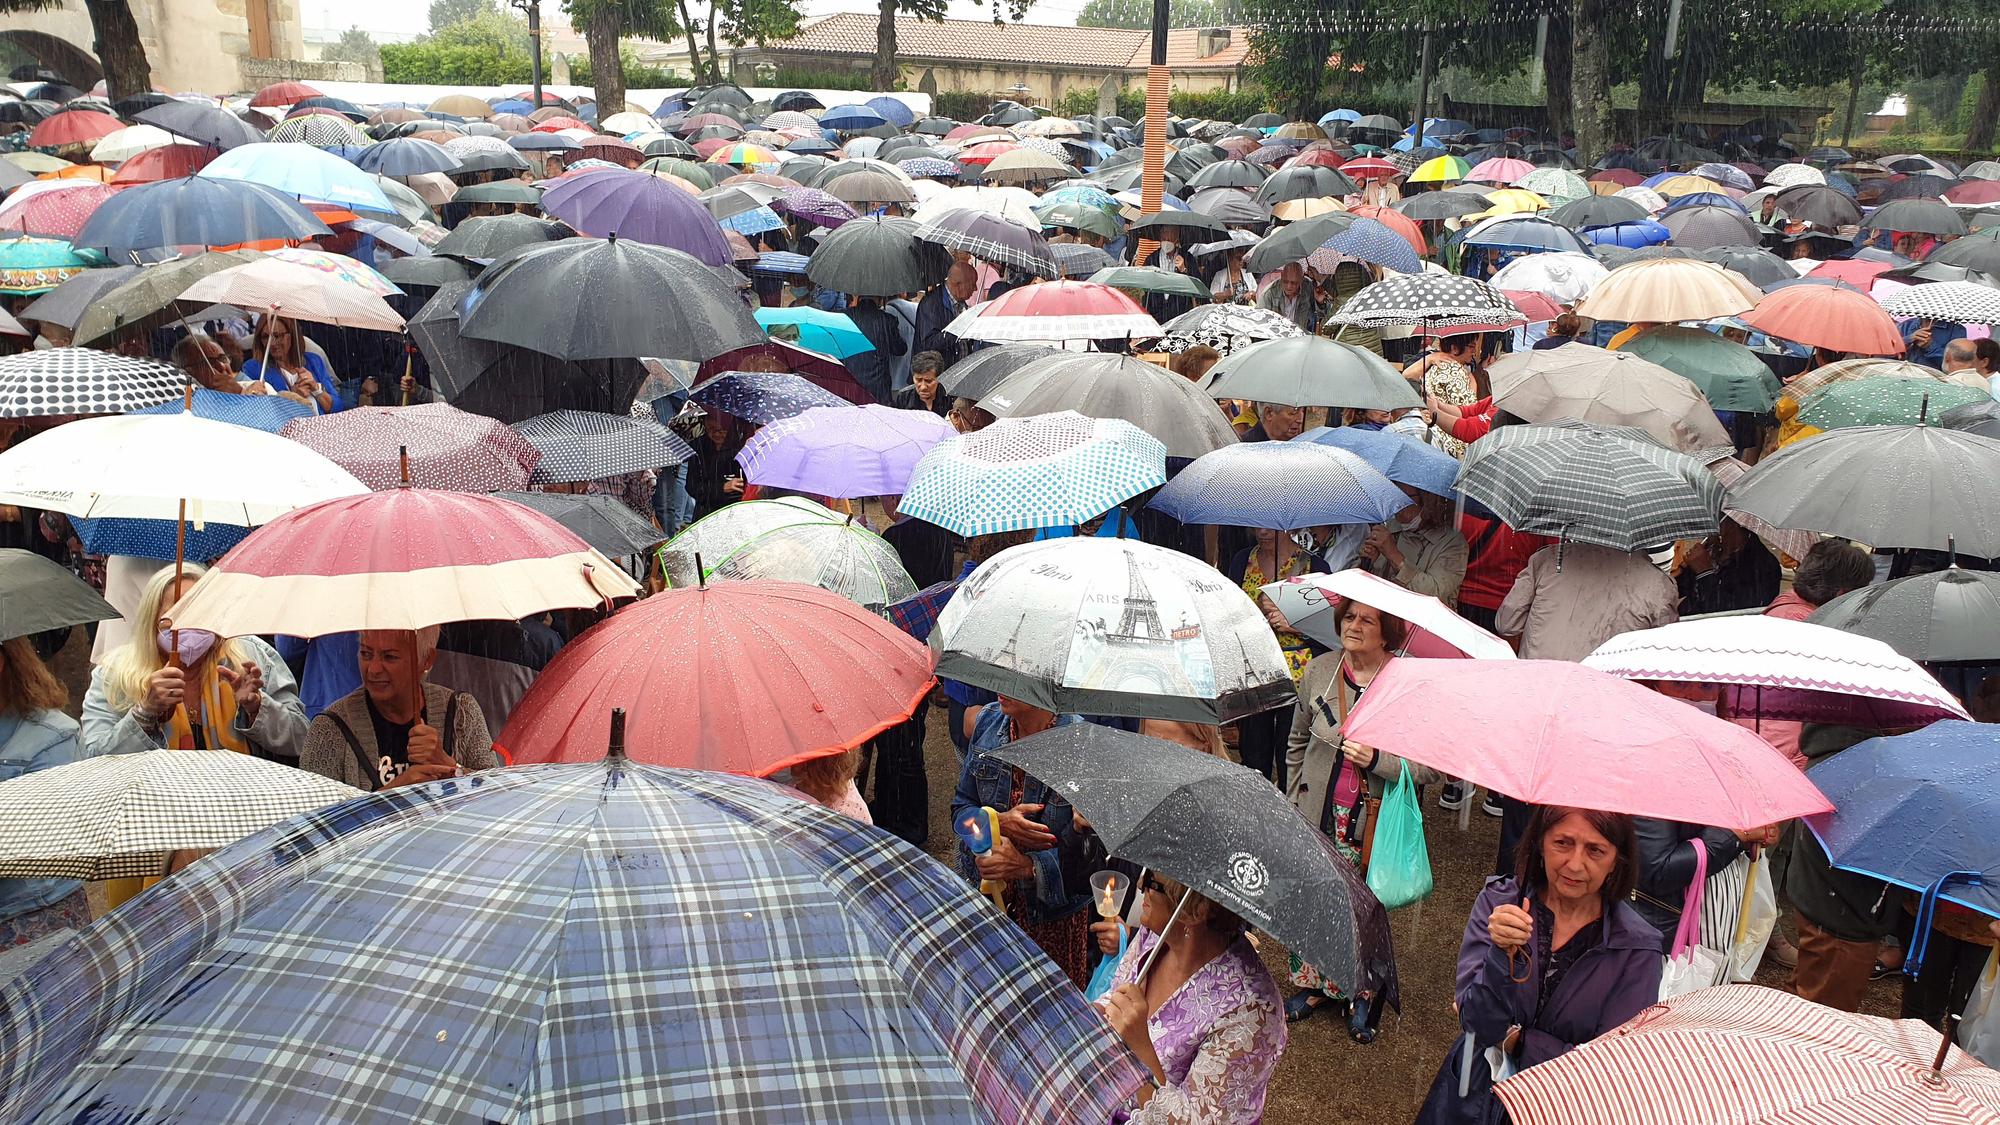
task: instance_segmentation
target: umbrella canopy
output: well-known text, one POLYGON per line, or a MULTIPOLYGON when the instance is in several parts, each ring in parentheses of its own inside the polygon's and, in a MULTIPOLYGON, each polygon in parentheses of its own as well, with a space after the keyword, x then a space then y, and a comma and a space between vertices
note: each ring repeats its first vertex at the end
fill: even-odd
POLYGON ((1642 332, 1621 346, 1620 354, 1629 354, 1647 360, 1692 382, 1715 410, 1765 412, 1771 410, 1782 387, 1771 368, 1746 346, 1703 329, 1663 324, 1642 332))
POLYGON ((1105 513, 1142 492, 1165 483, 1166 447, 1157 439, 1120 419, 1089 418, 1069 410, 1029 417, 1001 419, 980 430, 948 438, 934 446, 916 466, 897 505, 898 514, 919 518, 966 537, 1045 527, 1075 527, 1105 513))
POLYGON ((1699 460, 1657 444, 1642 431, 1626 428, 1603 429, 1575 423, 1502 427, 1470 446, 1464 458, 1459 485, 1464 494, 1487 505, 1509 526, 1524 532, 1551 535, 1626 551, 1647 549, 1679 539, 1704 537, 1718 530, 1723 488, 1699 460))
POLYGON ((729 371, 706 380, 691 392, 692 400, 703 407, 761 426, 800 414, 811 408, 845 406, 847 401, 790 372, 729 371))
POLYGON ((1334 324, 1362 327, 1420 326, 1431 329, 1496 330, 1525 323, 1519 309, 1493 287, 1475 279, 1451 274, 1403 274, 1367 285, 1326 320, 1334 324))
POLYGON ((1319 406, 1390 410, 1422 407, 1419 399, 1399 372, 1376 354, 1360 347, 1316 336, 1297 336, 1251 344, 1226 355, 1210 369, 1198 387, 1213 398, 1235 398, 1299 406, 1319 406))
POLYGON ((140 268, 97 298, 84 312, 73 328, 74 339, 80 343, 88 343, 171 308, 187 288, 201 278, 230 267, 260 260, 263 256, 253 251, 242 250, 222 252, 213 251, 140 268))
POLYGON ((1962 281, 1948 281, 1912 286, 1900 290, 1882 300, 1883 310, 1893 318, 1949 321, 1962 324, 2000 325, 2000 290, 1984 284, 1962 281))
POLYGON ((1739 318, 1745 325, 1766 334, 1810 346, 1862 356, 1892 356, 1904 354, 1906 346, 1894 320, 1870 296, 1855 289, 1830 285, 1793 285, 1772 292, 1739 318))
POLYGON ((0 356, 0 418, 120 414, 181 398, 188 378, 179 368, 156 360, 135 358, 87 348, 65 347, 0 356))
POLYGON ((17 188, 0 208, 0 230, 74 241, 96 211, 121 190, 107 184, 78 180, 39 181, 32 187, 17 188))
POLYGON ((694 587, 707 578, 715 563, 768 531, 799 524, 844 525, 846 518, 805 497, 786 496, 775 499, 742 501, 725 506, 686 527, 660 550, 659 557, 669 587, 694 587), (699 570, 695 564, 698 558, 703 562, 699 570))
MULTIPOLYGON (((796 521, 738 540, 738 545, 725 553, 699 553, 708 580, 769 580, 815 586, 854 602, 873 613, 883 614, 889 606, 918 592, 893 547, 879 535, 841 516, 831 521, 796 521)), ((667 549, 686 545, 678 537, 667 549)))
POLYGON ((591 760, 608 736, 612 708, 624 708, 632 718, 627 734, 634 752, 648 763, 762 776, 858 746, 909 717, 933 686, 931 652, 887 622, 844 598, 810 586, 777 582, 716 582, 657 594, 597 626, 563 649, 517 705, 499 741, 520 764, 591 760), (836 684, 809 672, 812 668, 849 669, 836 684), (744 674, 688 675, 690 669, 738 670, 744 674), (766 654, 787 653, 790 659, 773 665, 766 654))
POLYGON ((1631 322, 1668 322, 1712 319, 1743 314, 1758 304, 1763 295, 1743 277, 1708 262, 1675 257, 1625 263, 1601 279, 1576 310, 1580 315, 1595 319, 1631 322))
POLYGON ((1920 379, 1873 377, 1837 382, 1812 393, 1802 402, 1797 418, 1798 424, 1824 430, 1865 426, 1893 426, 1922 422, 1949 409, 1993 401, 1984 389, 1920 379))
POLYGON ((1174 318, 1163 326, 1166 333, 1157 344, 1159 350, 1176 354, 1197 346, 1209 346, 1225 357, 1264 341, 1305 336, 1305 331, 1279 313, 1250 306, 1231 304, 1202 304, 1174 318))
POLYGON ((231 113, 216 107, 193 102, 171 101, 139 111, 133 120, 138 123, 155 126, 175 136, 218 149, 227 149, 246 144, 263 142, 263 133, 231 113))
POLYGON ((1663 445, 1683 452, 1734 447, 1707 400, 1691 381, 1632 353, 1610 351, 1575 342, 1558 348, 1510 353, 1490 366, 1494 404, 1531 423, 1571 419, 1607 427, 1636 427, 1663 445))
POLYGON ((1751 247, 1759 244, 1761 235, 1749 217, 1736 208, 1713 205, 1693 205, 1669 210, 1658 219, 1671 232, 1673 245, 1699 249, 1726 247, 1751 247))
POLYGON ((747 481, 762 487, 781 487, 834 498, 901 495, 917 462, 933 447, 954 433, 950 424, 930 410, 903 410, 877 405, 844 405, 813 408, 761 428, 737 454, 747 481))
MULTIPOLYGON (((176 143, 139 152, 122 162, 112 180, 115 185, 133 185, 191 176, 219 155, 219 149, 197 143, 176 143)), ((152 128, 146 125, 133 128, 152 128)))
POLYGON ((959 209, 946 211, 916 228, 915 236, 936 245, 1035 276, 1055 277, 1059 272, 1038 225, 1029 226, 984 211, 959 209))
POLYGON ((1383 523, 1411 504, 1411 499, 1388 478, 1353 453, 1323 444, 1269 441, 1235 444, 1200 456, 1168 482, 1149 505, 1183 523, 1238 526, 1288 531, 1309 527, 1383 523))
POLYGON ((2000 591, 2000 575, 1959 569, 1955 564, 1943 570, 1872 585, 1840 596, 1813 611, 1810 622, 1881 641, 1905 657, 1922 662, 1988 662, 2000 657, 2000 591))
POLYGON ((1572 305, 1584 298, 1610 271, 1589 253, 1569 252, 1546 252, 1520 256, 1497 271, 1490 278, 1491 285, 1503 291, 1524 291, 1542 295, 1561 305, 1572 305))
POLYGON ((1341 601, 1351 599, 1398 618, 1408 626, 1407 638, 1398 654, 1426 657, 1513 660, 1516 653, 1508 642, 1458 615, 1456 611, 1434 597, 1416 593, 1357 567, 1332 574, 1306 574, 1259 587, 1297 631, 1332 649, 1342 645, 1337 613, 1341 601))
POLYGON ((759 1121, 795 1112, 802 1084, 828 1119, 927 1122, 1106 1120, 1146 1076, 1106 1023, 1029 939, 954 876, 907 845, 761 781, 643 766, 617 752, 605 762, 483 775, 475 781, 408 787, 281 825, 230 849, 45 960, 3 993, 9 1014, 51 1031, 35 1051, 9 1052, 0 1112, 10 1118, 75 1112, 77 1102, 138 1108, 170 1102, 213 1121, 248 1103, 297 1119, 567 1119, 613 1103, 695 1118, 726 1104, 759 1121), (381 958, 437 942, 424 968, 383 993, 381 958), (713 946, 716 919, 728 919, 732 956, 689 959, 691 945, 713 946), (933 967, 962 960, 970 948, 983 968, 972 980, 944 981, 933 967), (580 881, 578 871, 633 854, 658 861, 580 881), (319 1052, 349 1058, 353 1082, 327 1083, 319 1052), (464 892, 495 881, 515 890, 503 899, 464 892), (224 1056, 208 1046, 224 1026, 237 1047, 224 1056), (773 986, 775 950, 788 961, 783 988, 773 986))
POLYGON ((544 212, 567 223, 580 233, 602 237, 607 236, 682 251, 710 265, 728 266, 731 254, 716 222, 696 199, 661 177, 641 172, 606 169, 563 179, 543 193, 540 204, 544 212))
POLYGON ((1254 923, 1351 995, 1364 992, 1401 1007, 1386 912, 1352 865, 1256 771, 1183 746, 1086 722, 1055 728, 1004 746, 995 755, 1061 791, 1099 835, 1110 855, 1166 875, 1254 923))
POLYGON ((1159 267, 1116 266, 1097 270, 1088 279, 1091 283, 1111 286, 1128 292, 1151 293, 1187 297, 1205 302, 1210 298, 1211 288, 1197 279, 1179 272, 1159 267))
POLYGON ((1388 663, 1347 719, 1347 737, 1530 803, 1594 809, 1737 829, 1757 828, 1832 808, 1829 802, 1782 754, 1752 732, 1633 682, 1562 660, 1449 660, 1401 658, 1388 663), (1458 701, 1450 715, 1439 715, 1430 703, 1442 697, 1458 701))
POLYGON ((1160 367, 1124 356, 1105 353, 1062 353, 1024 366, 978 399, 980 406, 999 417, 1021 417, 1071 410, 1092 418, 1121 418, 1165 443, 1168 456, 1191 458, 1236 443, 1236 434, 1207 395, 1185 379, 1160 367))
POLYGON ((290 195, 254 182, 188 176, 124 188, 98 208, 77 234, 75 245, 97 248, 119 259, 145 251, 188 247, 205 248, 271 240, 306 240, 331 233, 325 223, 290 195))
POLYGON ((1008 291, 996 299, 969 308, 947 325, 947 330, 964 339, 994 341, 1051 341, 1158 337, 1162 333, 1159 325, 1140 305, 1118 289, 1090 282, 1062 280, 1023 286, 1008 291))
POLYGON ((1862 229, 1930 234, 1945 237, 1963 236, 1968 230, 1965 219, 1951 206, 1934 198, 1900 198, 1886 203, 1869 213, 1861 222, 1862 229))
POLYGON ((807 265, 807 276, 817 284, 846 293, 867 296, 894 296, 928 289, 942 279, 951 266, 951 256, 938 243, 922 236, 923 229, 910 219, 873 217, 841 223, 838 228, 823 236, 807 265))
POLYGON ((1935 1079, 1930 1068, 1941 1044, 1940 1031, 1916 1020, 1893 1020, 1841 1012, 1776 989, 1742 984, 1697 990, 1652 1007, 1624 1026, 1553 1060, 1522 1071, 1494 1087, 1510 1118, 1521 1125, 1576 1125, 1613 1120, 1631 1125, 1722 1125, 1726 1122, 1835 1121, 1844 1117, 1888 1125, 1913 1125, 1938 1121, 1988 1122, 2000 1118, 2000 1076, 1957 1047, 1950 1048, 1935 1079))
POLYGON ((69 570, 33 552, 14 548, 0 549, 0 641, 119 617, 119 612, 69 570))
POLYGON ((1570 228, 1538 216, 1517 214, 1502 214, 1485 220, 1463 232, 1460 239, 1468 246, 1527 252, 1561 252, 1587 256, 1590 244, 1570 228))
POLYGON ((676 434, 654 420, 566 409, 516 423, 510 428, 541 454, 532 465, 531 483, 562 483, 588 481, 677 465, 695 455, 691 447, 676 434))
POLYGON ((1222 722, 1280 705, 1293 693, 1282 655, 1263 615, 1237 585, 1194 558, 1146 543, 1094 537, 1069 537, 1026 544, 1005 550, 974 570, 940 616, 929 640, 940 655, 937 673, 1054 711, 1222 722), (1119 605, 1115 619, 1106 606, 1119 605))
POLYGON ((196 173, 200 178, 238 180, 259 183, 300 199, 338 204, 360 210, 396 214, 396 209, 370 172, 366 172, 335 155, 309 146, 278 143, 255 143, 230 148, 196 173))
POLYGON ((1841 382, 1870 378, 1896 378, 1944 382, 1946 377, 1938 369, 1897 359, 1864 357, 1833 362, 1798 375, 1785 384, 1781 397, 1800 403, 1819 390, 1841 382))
POLYGON ((1008 343, 971 352, 940 373, 940 385, 943 391, 956 397, 981 398, 1018 370, 1036 361, 1064 354, 1061 349, 1046 344, 1030 343, 1008 343))
POLYGON ((1763 460, 1730 491, 1729 503, 1777 527, 1809 530, 1847 537, 1881 548, 1949 549, 1954 540, 1958 549, 1980 557, 2000 557, 2000 515, 1984 482, 2000 471, 2000 440, 1922 425, 1858 427, 1827 432, 1787 446, 1763 460))
POLYGON ((794 305, 787 307, 759 307, 754 314, 755 322, 776 337, 796 338, 800 345, 842 360, 875 350, 873 343, 844 312, 828 311, 812 305, 794 305))
POLYGON ((525 506, 549 517, 599 552, 611 558, 640 554, 659 544, 666 537, 651 522, 639 516, 630 508, 613 496, 524 491, 494 493, 497 497, 525 506))
POLYGON ((227 268, 198 279, 180 295, 181 299, 194 302, 227 304, 295 319, 347 327, 393 331, 403 328, 404 320, 380 295, 310 265, 275 257, 266 257, 244 264, 227 268))
POLYGON ((54 877, 91 880, 163 874, 175 850, 216 848, 231 844, 296 815, 364 795, 360 790, 300 769, 244 754, 186 752, 165 749, 87 758, 0 782, 0 799, 5 802, 6 833, 0 835, 0 875, 7 877, 54 877))
POLYGON ((468 218, 460 223, 432 247, 433 254, 475 259, 494 259, 519 246, 559 241, 569 236, 570 232, 559 222, 514 214, 468 218))
POLYGON ((65 241, 21 236, 0 239, 0 295, 32 296, 46 293, 92 266, 96 257, 74 249, 65 241))
POLYGON ((541 451, 519 434, 490 418, 462 411, 441 402, 404 407, 362 407, 338 413, 297 419, 286 426, 282 435, 326 456, 373 489, 391 489, 403 485, 468 492, 485 492, 524 487, 541 457, 541 451))
POLYGON ((1572 200, 1550 211, 1547 217, 1552 221, 1577 230, 1641 221, 1650 217, 1650 212, 1638 203, 1627 198, 1592 194, 1572 200))

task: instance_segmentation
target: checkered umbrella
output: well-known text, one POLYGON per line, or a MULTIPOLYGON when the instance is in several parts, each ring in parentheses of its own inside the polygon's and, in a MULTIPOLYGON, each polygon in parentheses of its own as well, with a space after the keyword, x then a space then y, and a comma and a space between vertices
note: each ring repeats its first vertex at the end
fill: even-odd
POLYGON ((1948 321, 1964 324, 2000 325, 2000 291, 1986 285, 1972 282, 1941 282, 1912 286, 1898 291, 1882 301, 1884 310, 1897 319, 1913 318, 1948 321))
POLYGON ((281 434, 323 455, 375 490, 391 489, 405 483, 424 488, 480 493, 524 487, 542 455, 535 445, 494 419, 462 411, 441 402, 408 407, 363 407, 335 414, 298 419, 286 425, 281 434))
POLYGON ((988 212, 968 209, 948 210, 916 228, 915 234, 919 238, 1039 277, 1055 277, 1061 272, 1040 230, 988 212))
POLYGON ((690 397, 703 407, 724 413, 759 426, 796 416, 813 407, 839 407, 849 405, 847 401, 793 373, 732 371, 720 374, 706 381, 692 391, 690 397))
POLYGON ((935 447, 919 461, 898 504, 898 513, 925 520, 967 537, 1017 530, 1078 525, 1105 513, 1134 496, 1165 483, 1165 445, 1124 420, 1089 418, 1069 410, 1058 413, 1000 420, 982 430, 949 438, 935 447))
POLYGON ((1467 449, 1458 484, 1466 495, 1487 505, 1509 526, 1523 532, 1550 535, 1627 551, 1650 548, 1679 539, 1700 538, 1718 531, 1723 488, 1698 459, 1657 444, 1643 431, 1626 427, 1596 427, 1571 422, 1501 427, 1467 449))
POLYGON ((0 358, 0 417, 10 418, 124 413, 180 399, 187 384, 187 376, 174 366, 155 360, 129 357, 88 348, 65 347, 39 351, 28 351, 0 358))
POLYGON ((695 455, 686 442, 659 423, 626 416, 563 409, 516 423, 510 428, 541 453, 529 480, 533 483, 556 483, 586 481, 679 464, 695 455))
POLYGON ((1387 278, 1360 289, 1339 311, 1326 318, 1329 323, 1365 327, 1416 325, 1434 329, 1457 329, 1467 331, 1513 327, 1525 322, 1521 313, 1500 291, 1476 279, 1446 274, 1414 273, 1387 278))
POLYGON ((54 877, 91 880, 162 874, 173 850, 225 846, 295 815, 362 795, 357 789, 307 772, 243 754, 154 751, 89 758, 0 782, 0 877, 54 877))
POLYGON ((1023 933, 922 852, 764 781, 631 764, 617 751, 603 762, 512 770, 388 791, 286 822, 188 869, 0 988, 9 1050, 0 1054, 0 1116, 13 1121, 170 1105, 197 1120, 569 1121, 588 1117, 840 1121, 896 1125, 999 1121, 1104 1122, 1147 1076, 1099 1015, 1023 933), (340 1059, 341 1081, 327 1080, 326 1059, 340 1059))
POLYGON ((1383 523, 1412 502, 1390 479, 1353 452, 1313 443, 1267 441, 1233 445, 1203 455, 1183 470, 1158 493, 1151 506, 1181 522, 1289 530, 1328 525, 1383 523))

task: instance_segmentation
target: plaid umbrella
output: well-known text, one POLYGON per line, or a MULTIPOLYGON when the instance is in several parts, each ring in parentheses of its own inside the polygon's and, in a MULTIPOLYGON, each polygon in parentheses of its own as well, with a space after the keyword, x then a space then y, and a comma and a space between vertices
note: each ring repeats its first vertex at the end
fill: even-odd
POLYGON ((0 358, 0 418, 115 414, 124 413, 182 398, 188 377, 176 367, 156 360, 129 357, 88 348, 68 347, 24 352, 0 358))
POLYGON ((1704 537, 1718 530, 1723 488, 1697 459, 1657 444, 1643 431, 1625 427, 1594 427, 1575 422, 1501 427, 1468 448, 1458 484, 1466 496, 1486 504, 1509 526, 1524 532, 1550 535, 1627 551, 1650 548, 1679 539, 1704 537))
POLYGON ((1093 275, 1116 265, 1115 260, 1102 248, 1080 243, 1051 243, 1049 249, 1058 264, 1061 279, 1076 280, 1090 279, 1093 275))
POLYGON ((0 877, 55 877, 92 880, 163 874, 169 854, 178 849, 223 847, 293 816, 362 795, 358 790, 312 773, 242 754, 153 750, 136 754, 93 757, 0 782, 0 877))
POLYGON ((1150 506, 1184 523, 1222 525, 1289 530, 1327 525, 1384 523, 1412 501, 1387 477, 1352 452, 1318 444, 1266 441, 1224 447, 1197 458, 1162 489, 1150 506))
POLYGON ((1492 286, 1471 278, 1446 274, 1411 273, 1385 279, 1362 288, 1337 312, 1326 318, 1330 324, 1364 327, 1415 325, 1436 329, 1493 330, 1525 323, 1520 311, 1492 286))
POLYGON ((813 407, 837 407, 849 405, 845 400, 793 373, 732 371, 710 378, 692 391, 690 397, 701 406, 762 426, 798 415, 813 407))
POLYGON ((917 237, 972 256, 1041 277, 1056 277, 1060 271, 1040 231, 992 213, 967 209, 945 211, 915 230, 917 237))
POLYGON ((1163 324, 1165 333, 1158 346, 1161 351, 1177 354, 1196 346, 1210 346, 1224 356, 1264 341, 1304 336, 1306 331, 1279 313, 1255 307, 1230 304, 1210 304, 1199 306, 1163 324))
POLYGON ((253 1112, 303 1120, 563 1120, 600 1114, 704 1118, 723 1106, 751 1121, 798 1115, 802 1089, 825 1119, 884 1124, 991 1121, 1102 1122, 1147 1076, 1100 1017, 1029 939, 958 879, 911 847, 763 781, 637 765, 617 751, 603 763, 508 771, 384 792, 279 825, 198 865, 79 937, 0 990, 12 1038, 0 1064, 0 1117, 68 1116, 89 1105, 174 1105, 206 1121, 253 1112), (339 1057, 348 1080, 326 1081, 325 1053, 339 1057), (728 954, 689 958, 694 945, 728 954))
POLYGON ((949 423, 929 410, 901 410, 878 405, 814 407, 760 429, 737 455, 747 480, 760 486, 793 489, 821 496, 845 498, 901 494, 917 461, 932 447, 954 433, 949 423))
POLYGON ((933 447, 918 463, 899 502, 898 511, 968 537, 1017 530, 1078 525, 1103 514, 1136 495, 1165 483, 1165 445, 1124 420, 1089 418, 1069 410, 1030 417, 1002 419, 980 431, 951 437, 933 447))
POLYGON ((1906 425, 1933 418, 1947 410, 1992 400, 1984 389, 1928 380, 1888 377, 1872 377, 1838 382, 1813 393, 1803 402, 1797 416, 1798 424, 1825 430, 1865 426, 1906 425))
POLYGON ((284 428, 282 435, 320 453, 375 490, 391 489, 406 483, 419 487, 479 493, 524 487, 542 454, 532 443, 492 418, 471 414, 440 402, 408 407, 368 407, 295 420, 284 428))
POLYGON ((586 481, 679 464, 694 456, 694 451, 677 435, 658 423, 625 416, 574 410, 560 410, 516 423, 510 428, 541 453, 530 478, 531 483, 557 483, 586 481))

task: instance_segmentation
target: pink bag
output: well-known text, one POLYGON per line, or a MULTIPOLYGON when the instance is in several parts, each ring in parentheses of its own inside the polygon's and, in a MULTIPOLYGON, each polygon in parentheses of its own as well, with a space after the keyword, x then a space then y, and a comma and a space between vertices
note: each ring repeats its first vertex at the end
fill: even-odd
POLYGON ((1689 886, 1674 939, 1663 969, 1659 998, 1664 1000, 1721 983, 1728 968, 1728 956, 1701 945, 1701 903, 1708 872, 1706 848, 1699 838, 1689 841, 1696 851, 1695 872, 1689 886))

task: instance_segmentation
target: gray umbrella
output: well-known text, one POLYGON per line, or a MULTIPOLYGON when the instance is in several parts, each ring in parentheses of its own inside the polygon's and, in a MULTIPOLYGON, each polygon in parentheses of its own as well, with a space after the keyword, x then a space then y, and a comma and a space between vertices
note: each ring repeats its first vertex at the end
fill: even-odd
POLYGON ((193 246, 226 246, 269 239, 304 240, 331 233, 325 223, 293 197, 266 186, 248 181, 189 176, 122 188, 97 208, 72 240, 74 246, 101 249, 115 260, 128 260, 138 252, 193 246))
POLYGON ((1629 551, 1654 547, 1680 539, 1701 538, 1718 531, 1723 488, 1700 460, 1658 444, 1642 430, 1628 427, 1597 427, 1574 422, 1503 426, 1469 447, 1463 459, 1458 483, 1464 494, 1490 507, 1508 526, 1523 532, 1548 535, 1629 551))
POLYGON ((202 278, 224 269, 260 260, 263 256, 254 250, 210 251, 196 256, 144 267, 117 286, 101 294, 74 326, 74 341, 84 344, 171 310, 182 292, 202 278))
POLYGON ((70 277, 55 288, 37 298, 19 312, 18 317, 72 329, 102 294, 128 280, 139 272, 140 267, 127 265, 103 269, 91 269, 70 277))
POLYGON ((0 550, 0 641, 71 626, 116 618, 120 613, 67 569, 31 551, 8 548, 0 550))
POLYGON ((1827 602, 1807 618, 1810 622, 1880 640, 1912 660, 1928 663, 1968 661, 1991 662, 2000 658, 2000 574, 1962 570, 1955 565, 1943 570, 1861 588, 1827 602))
POLYGON ((1349 407, 1367 409, 1422 408, 1422 402, 1399 372, 1376 354, 1359 347, 1316 336, 1299 336, 1257 343, 1224 356, 1206 375, 1199 389, 1212 398, 1235 398, 1297 406, 1349 407))
POLYGON ((1927 257, 1926 262, 1961 267, 1986 273, 2000 274, 2000 228, 1939 244, 1927 257))
POLYGON ((1395 209, 1412 220, 1444 220, 1482 212, 1490 206, 1482 196, 1452 191, 1428 191, 1407 198, 1396 204, 1395 209))
POLYGON ((1732 246, 1757 246, 1761 236, 1748 217, 1735 209, 1719 205, 1695 205, 1666 213, 1658 220, 1671 231, 1674 245, 1701 250, 1732 246))
POLYGON ((1982 558, 2000 557, 2000 498, 1988 484, 2000 476, 2000 440, 1962 431, 1921 425, 1843 427, 1797 442, 1761 461, 1729 491, 1729 504, 1779 527, 1848 537, 1878 548, 1949 549, 1955 538, 1957 549, 1982 558))
POLYGON ((613 238, 581 239, 517 248, 490 264, 461 306, 461 333, 472 338, 512 344, 568 360, 652 357, 703 360, 764 342, 765 335, 724 273, 680 251, 613 238))
POLYGON ((665 536, 655 527, 621 502, 611 496, 537 492, 501 492, 493 494, 534 509, 550 517, 600 552, 613 558, 642 553, 662 542, 665 536))
POLYGON ((1251 270, 1262 273, 1280 269, 1288 263, 1305 259, 1328 240, 1352 227, 1357 217, 1343 212, 1334 212, 1287 224, 1274 231, 1249 252, 1245 261, 1251 270))
POLYGON ((1086 278, 1100 270, 1115 266, 1115 260, 1102 248, 1080 243, 1051 242, 1048 248, 1051 255, 1056 261, 1063 278, 1074 279, 1086 278))
POLYGON ((1166 444, 1169 457, 1190 458, 1236 443, 1237 436, 1210 397, 1184 378, 1152 364, 1114 353, 1063 353, 1025 365, 978 399, 979 406, 999 417, 1017 417, 1073 410, 1090 417, 1123 418, 1166 444))
POLYGON ((559 241, 574 234, 566 225, 558 221, 515 214, 472 218, 464 220, 432 248, 433 254, 479 259, 493 259, 521 246, 559 241))
POLYGON ((427 358, 438 394, 460 409, 512 423, 562 408, 617 414, 627 410, 647 374, 639 361, 628 359, 571 362, 522 347, 463 337, 459 331, 459 305, 474 286, 469 281, 445 284, 408 322, 405 330, 427 358))
POLYGON ((1939 417, 1939 424, 1946 428, 1968 432, 1991 438, 2000 439, 2000 402, 1989 399, 1945 411, 1939 417))
POLYGON ((1866 230, 1925 233, 1946 237, 1957 237, 1966 234, 1968 229, 1964 220, 1954 208, 1936 199, 1904 198, 1887 202, 1870 213, 1860 225, 1866 230))
POLYGON ((1860 208, 1849 196, 1830 186, 1807 184, 1785 189, 1776 196, 1777 208, 1787 217, 1796 222, 1803 222, 1830 231, 1842 226, 1859 224, 1861 220, 1860 208))
POLYGON ((265 134, 233 114, 218 108, 196 103, 175 101, 141 111, 133 119, 138 123, 152 125, 176 136, 221 149, 230 149, 241 145, 266 141, 265 134))
POLYGON ((979 399, 1017 371, 1037 361, 1066 354, 1063 349, 1036 343, 1010 343, 974 351, 959 360, 940 374, 940 385, 945 392, 956 397, 979 399))
POLYGON ((457 258, 431 255, 396 258, 377 267, 377 271, 384 277, 402 287, 437 287, 454 282, 468 282, 476 275, 476 269, 457 258))
POLYGON ((893 296, 925 290, 944 278, 952 263, 951 255, 941 246, 918 237, 918 224, 908 218, 872 218, 845 222, 823 238, 807 264, 807 275, 814 283, 839 292, 863 296, 893 296))
POLYGON ((1754 284, 1760 286, 1777 281, 1795 279, 1798 275, 1782 258, 1760 247, 1731 245, 1717 248, 1701 254, 1702 258, 1744 276, 1754 284))
POLYGON ((1615 196, 1589 195, 1570 201, 1548 213, 1547 217, 1553 221, 1575 230, 1639 221, 1652 217, 1647 209, 1632 199, 1615 196))
POLYGON ((1344 196, 1361 190, 1352 180, 1336 169, 1318 165, 1298 165, 1282 169, 1274 173, 1257 188, 1255 199, 1268 205, 1298 199, 1344 196))
POLYGON ((1219 222, 1232 226, 1245 226, 1270 222, 1271 216, 1270 206, 1257 201, 1240 189, 1221 187, 1201 191, 1188 199, 1190 210, 1206 215, 1219 222))
POLYGON ((1091 723, 1063 725, 999 748, 994 754, 1060 791, 1092 826, 1111 855, 1156 870, 1230 910, 1285 945, 1349 994, 1375 994, 1400 1011, 1399 989, 1386 911, 1355 869, 1260 773, 1184 746, 1091 723))
POLYGON ((1240 188, 1253 190, 1261 186, 1270 174, 1261 166, 1243 159, 1228 159, 1211 164, 1199 170, 1187 180, 1187 186, 1198 190, 1214 188, 1240 188))

